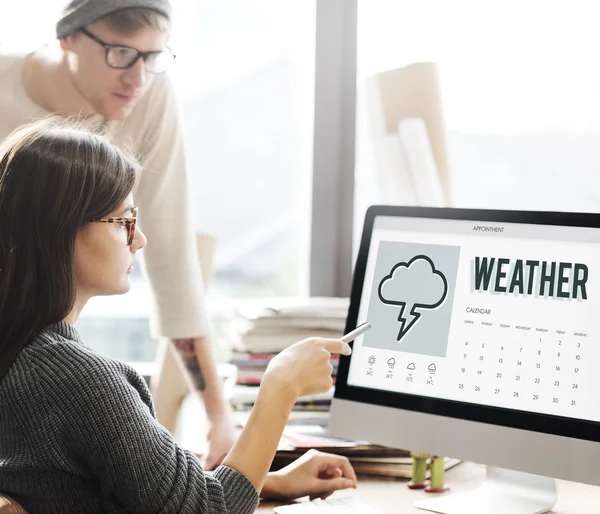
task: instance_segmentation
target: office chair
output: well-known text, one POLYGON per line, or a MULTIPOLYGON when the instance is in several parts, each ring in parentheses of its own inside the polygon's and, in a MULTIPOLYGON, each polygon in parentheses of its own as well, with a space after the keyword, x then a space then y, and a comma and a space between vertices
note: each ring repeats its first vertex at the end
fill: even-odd
POLYGON ((27 514, 27 511, 15 500, 9 496, 2 493, 0 493, 0 514, 27 514))

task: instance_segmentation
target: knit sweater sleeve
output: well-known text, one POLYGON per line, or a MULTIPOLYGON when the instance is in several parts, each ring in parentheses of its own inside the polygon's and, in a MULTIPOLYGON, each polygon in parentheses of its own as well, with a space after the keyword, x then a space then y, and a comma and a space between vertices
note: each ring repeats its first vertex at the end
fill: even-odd
POLYGON ((258 495, 254 487, 243 474, 224 466, 219 467, 212 476, 205 473, 198 458, 190 452, 178 446, 170 434, 155 418, 148 390, 140 376, 122 363, 98 356, 85 355, 81 360, 75 355, 70 363, 61 363, 61 379, 57 384, 54 394, 60 406, 56 411, 62 422, 65 444, 73 459, 83 463, 98 480, 103 495, 117 499, 129 513, 158 513, 249 514, 255 511, 258 503, 258 495))

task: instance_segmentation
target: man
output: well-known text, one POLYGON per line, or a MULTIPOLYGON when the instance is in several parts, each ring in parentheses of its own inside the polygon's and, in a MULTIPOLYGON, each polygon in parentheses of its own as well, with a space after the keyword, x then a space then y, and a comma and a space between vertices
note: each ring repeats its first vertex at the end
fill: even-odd
POLYGON ((168 0, 71 0, 56 26, 58 45, 45 47, 27 56, 0 56, 0 141, 19 125, 50 114, 81 116, 84 124, 105 133, 113 142, 141 160, 143 171, 134 194, 139 210, 139 222, 149 240, 145 253, 145 272, 154 295, 154 313, 151 326, 152 336, 170 338, 183 360, 193 383, 202 393, 211 424, 206 469, 215 469, 234 443, 233 419, 230 408, 223 396, 209 337, 209 328, 203 303, 203 288, 195 241, 190 219, 187 175, 182 138, 181 124, 172 87, 164 73, 175 58, 167 45, 171 12, 168 0))

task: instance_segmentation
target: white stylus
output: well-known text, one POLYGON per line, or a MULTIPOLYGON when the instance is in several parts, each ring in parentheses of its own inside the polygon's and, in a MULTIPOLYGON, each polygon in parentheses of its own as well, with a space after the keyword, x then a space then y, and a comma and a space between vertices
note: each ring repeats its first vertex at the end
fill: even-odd
POLYGON ((371 323, 365 322, 352 331, 341 337, 341 341, 349 343, 362 334, 371 328, 371 323))

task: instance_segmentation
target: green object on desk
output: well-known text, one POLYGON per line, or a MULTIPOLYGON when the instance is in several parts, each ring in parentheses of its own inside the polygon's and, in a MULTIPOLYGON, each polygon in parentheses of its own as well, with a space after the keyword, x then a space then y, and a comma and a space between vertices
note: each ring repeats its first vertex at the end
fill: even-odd
POLYGON ((426 480, 427 466, 427 462, 431 455, 419 452, 411 452, 412 462, 412 472, 411 481, 407 484, 410 489, 423 489, 428 486, 426 480))
POLYGON ((431 475, 430 480, 430 488, 442 488, 444 485, 444 461, 443 457, 434 457, 431 459, 430 468, 431 475))
POLYGON ((412 481, 416 483, 424 483, 426 480, 427 462, 427 458, 419 458, 413 457, 412 468, 412 481))

